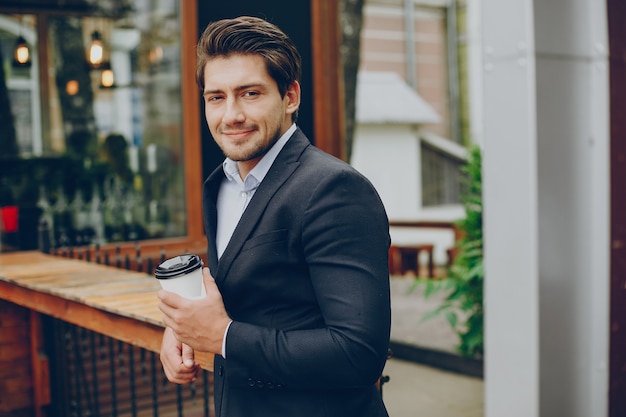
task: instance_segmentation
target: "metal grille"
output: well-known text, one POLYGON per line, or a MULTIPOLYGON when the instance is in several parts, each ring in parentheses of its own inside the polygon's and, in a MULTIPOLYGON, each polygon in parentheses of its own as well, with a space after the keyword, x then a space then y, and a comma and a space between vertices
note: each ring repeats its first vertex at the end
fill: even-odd
POLYGON ((183 386, 168 382, 164 374, 157 354, 56 319, 45 317, 44 328, 51 333, 45 340, 54 341, 48 348, 50 356, 53 360, 51 364, 52 400, 50 415, 74 417, 181 416, 189 417, 202 416, 208 417, 213 416, 212 391, 212 374, 204 370, 196 382, 183 386))
POLYGON ((422 205, 426 207, 451 204, 460 204, 461 187, 461 180, 462 176, 461 169, 463 162, 436 149, 422 142, 421 148, 422 190, 422 205))

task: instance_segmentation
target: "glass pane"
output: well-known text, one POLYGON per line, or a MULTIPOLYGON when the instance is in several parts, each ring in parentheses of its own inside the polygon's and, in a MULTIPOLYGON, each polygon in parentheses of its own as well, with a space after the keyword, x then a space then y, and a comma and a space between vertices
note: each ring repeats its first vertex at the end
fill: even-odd
POLYGON ((35 26, 37 21, 33 15, 0 15, 0 61, 2 65, 0 71, 0 103, 0 131, 2 155, 7 156, 41 154, 41 134, 36 125, 35 120, 40 118, 37 96, 39 92, 37 58, 33 53, 37 43, 35 26), (23 63, 18 62, 15 56, 16 52, 20 54, 20 59, 26 59, 23 63), (25 54, 18 52, 23 50, 25 54))
MULTIPOLYGON (((40 20, 47 37, 42 48, 45 59, 39 59, 34 39, 31 48, 33 63, 31 71, 17 79, 9 62, 4 57, 4 68, 10 67, 8 95, 17 132, 18 158, 2 154, 3 166, 0 180, 3 193, 11 195, 21 214, 28 216, 36 230, 14 242, 21 249, 30 249, 43 234, 36 232, 37 224, 43 222, 49 231, 44 234, 54 246, 118 242, 186 235, 186 224, 180 71, 180 18, 177 1, 135 2, 133 8, 102 12, 95 16, 51 14, 40 20), (89 55, 92 43, 101 44, 101 55, 89 55), (44 75, 39 86, 38 66, 44 75)), ((3 35, 0 31, 1 52, 11 48, 16 34, 3 35)), ((37 20, 30 18, 32 34, 37 34, 37 20)))
POLYGON ((462 174, 461 169, 464 162, 448 154, 426 144, 422 143, 421 147, 422 185, 422 205, 425 207, 460 204, 461 202, 462 174))

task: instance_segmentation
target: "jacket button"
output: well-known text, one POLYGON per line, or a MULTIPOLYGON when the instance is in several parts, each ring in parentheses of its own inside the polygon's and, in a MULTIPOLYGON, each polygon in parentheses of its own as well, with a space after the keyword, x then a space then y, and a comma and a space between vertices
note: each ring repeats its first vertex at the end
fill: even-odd
POLYGON ((218 376, 221 376, 219 377, 223 376, 223 366, 220 366, 218 372, 218 376))
POLYGON ((263 381, 259 380, 255 382, 257 383, 256 384, 257 388, 263 388, 263 381))
POLYGON ((275 388, 274 384, 272 382, 268 382, 264 385, 269 389, 270 389, 270 390, 275 388))
POLYGON ((250 387, 254 387, 256 383, 254 379, 250 378, 248 380, 248 384, 250 387))

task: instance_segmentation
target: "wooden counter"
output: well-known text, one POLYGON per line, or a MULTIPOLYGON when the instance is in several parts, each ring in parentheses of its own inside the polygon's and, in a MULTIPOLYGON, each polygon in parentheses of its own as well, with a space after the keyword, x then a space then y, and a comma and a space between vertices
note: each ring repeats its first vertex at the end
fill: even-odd
MULTIPOLYGON (((0 298, 24 307, 36 312, 45 314, 108 336, 159 353, 164 326, 161 320, 161 314, 157 307, 158 301, 156 293, 160 287, 155 278, 146 274, 79 260, 63 258, 34 251, 0 254, 0 298)), ((196 359, 205 370, 213 371, 213 355, 206 353, 196 353, 196 359)))

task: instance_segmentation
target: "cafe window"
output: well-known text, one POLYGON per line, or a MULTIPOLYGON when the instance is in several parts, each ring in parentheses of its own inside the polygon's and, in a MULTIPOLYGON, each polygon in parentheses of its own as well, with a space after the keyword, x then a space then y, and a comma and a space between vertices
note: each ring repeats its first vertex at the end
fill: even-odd
POLYGON ((136 2, 124 8, 124 2, 108 8, 63 11, 55 10, 34 10, 30 13, 0 12, 0 208, 17 207, 19 220, 0 218, 0 231, 4 248, 29 249, 36 248, 43 229, 52 246, 96 244, 186 236, 188 224, 186 192, 182 86, 181 81, 181 7, 178 1, 136 2), (28 49, 28 62, 16 62, 14 55, 21 39, 28 49))

